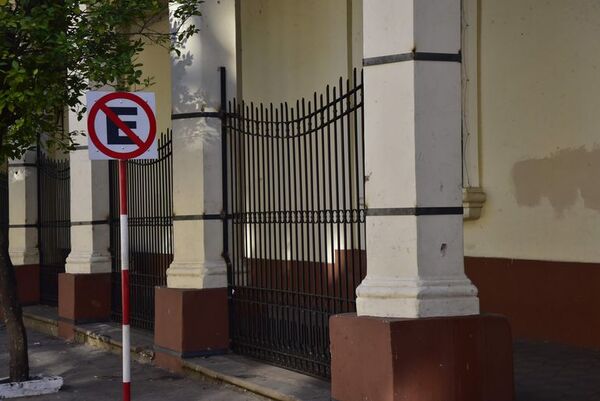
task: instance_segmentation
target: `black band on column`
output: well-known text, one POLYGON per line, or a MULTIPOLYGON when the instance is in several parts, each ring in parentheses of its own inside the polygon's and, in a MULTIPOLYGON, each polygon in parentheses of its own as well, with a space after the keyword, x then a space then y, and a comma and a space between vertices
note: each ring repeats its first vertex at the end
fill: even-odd
POLYGON ((366 216, 416 216, 439 215, 463 215, 463 207, 416 207, 414 208, 379 208, 367 209, 366 216))
POLYGON ((195 221, 202 220, 222 220, 228 218, 230 218, 230 216, 219 214, 204 214, 200 215, 183 215, 173 216, 173 220, 176 221, 192 221, 197 220, 195 221))
POLYGON ((460 63, 462 59, 461 53, 443 53, 421 52, 412 52, 410 53, 396 54, 377 57, 372 57, 363 59, 363 66, 370 66, 393 63, 409 61, 426 61, 449 62, 456 62, 460 63))
POLYGON ((35 163, 9 163, 8 166, 8 168, 12 168, 29 167, 37 167, 37 164, 35 163))
POLYGON ((109 224, 109 221, 107 220, 96 220, 94 221, 84 221, 70 222, 71 226, 77 226, 96 225, 109 224))

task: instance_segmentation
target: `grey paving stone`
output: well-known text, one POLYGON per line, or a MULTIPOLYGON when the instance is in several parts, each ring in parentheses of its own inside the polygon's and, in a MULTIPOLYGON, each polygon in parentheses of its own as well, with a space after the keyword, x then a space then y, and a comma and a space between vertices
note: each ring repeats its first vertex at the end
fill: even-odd
MULTIPOLYGON (((30 362, 33 374, 40 373, 63 376, 66 385, 58 394, 36 397, 35 401, 113 401, 121 399, 121 361, 119 356, 83 345, 68 344, 61 340, 30 331, 29 335, 30 353, 30 362)), ((188 378, 167 372, 149 365, 132 363, 132 391, 134 400, 155 401, 264 401, 264 398, 232 386, 201 378, 188 378)), ((0 325, 0 376, 6 376, 8 372, 8 359, 5 328, 0 325)))

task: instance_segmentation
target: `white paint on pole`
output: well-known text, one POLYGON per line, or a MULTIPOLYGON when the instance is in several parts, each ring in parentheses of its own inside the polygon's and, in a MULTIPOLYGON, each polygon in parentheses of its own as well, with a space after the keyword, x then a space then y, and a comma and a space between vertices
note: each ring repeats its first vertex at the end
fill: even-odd
POLYGON ((121 236, 120 234, 121 257, 121 270, 129 270, 129 254, 128 250, 129 246, 128 229, 128 215, 120 215, 120 230, 121 236))
POLYGON ((122 352, 123 374, 123 383, 131 383, 131 361, 130 352, 131 348, 130 337, 130 325, 123 325, 122 330, 122 339, 123 345, 122 352))

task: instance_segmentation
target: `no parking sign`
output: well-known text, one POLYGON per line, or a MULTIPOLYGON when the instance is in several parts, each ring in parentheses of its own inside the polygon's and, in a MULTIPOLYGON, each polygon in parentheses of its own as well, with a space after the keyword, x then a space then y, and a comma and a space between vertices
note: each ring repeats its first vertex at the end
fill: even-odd
POLYGON ((156 135, 155 97, 153 93, 145 92, 101 92, 93 91, 87 93, 87 99, 88 119, 87 124, 89 138, 88 149, 90 160, 97 160, 117 159, 119 166, 119 187, 121 254, 122 339, 123 401, 131 401, 131 370, 129 310, 130 306, 129 275, 129 255, 127 197, 127 160, 134 159, 158 159, 158 153, 156 135))
POLYGON ((146 92, 102 92, 94 91, 87 93, 89 147, 89 156, 91 160, 100 160, 115 159, 119 160, 138 159, 158 159, 158 154, 156 136, 155 98, 154 93, 146 92))

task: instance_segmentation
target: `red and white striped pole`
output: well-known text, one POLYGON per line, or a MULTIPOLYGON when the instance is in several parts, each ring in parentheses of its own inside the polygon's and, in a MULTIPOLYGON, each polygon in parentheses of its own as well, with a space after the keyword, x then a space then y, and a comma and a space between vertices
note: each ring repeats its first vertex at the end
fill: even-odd
POLYGON ((120 229, 121 251, 121 275, 122 297, 122 349, 123 401, 131 401, 131 368, 130 345, 130 330, 129 313, 130 307, 129 284, 129 252, 128 229, 127 187, 127 160, 119 160, 119 179, 120 201, 120 229))

